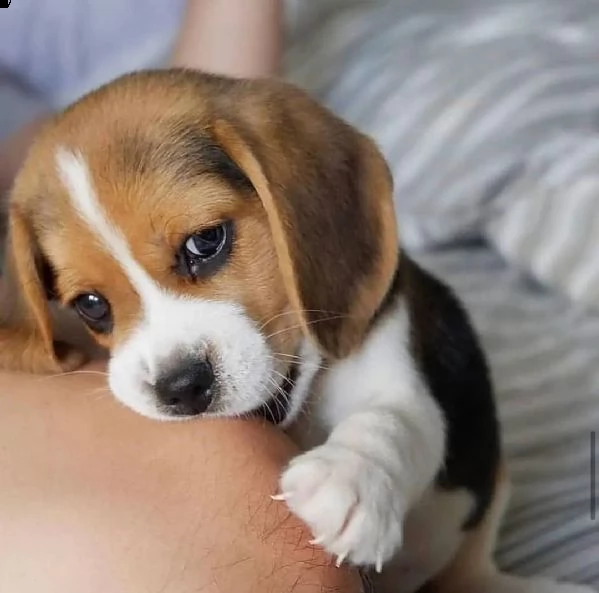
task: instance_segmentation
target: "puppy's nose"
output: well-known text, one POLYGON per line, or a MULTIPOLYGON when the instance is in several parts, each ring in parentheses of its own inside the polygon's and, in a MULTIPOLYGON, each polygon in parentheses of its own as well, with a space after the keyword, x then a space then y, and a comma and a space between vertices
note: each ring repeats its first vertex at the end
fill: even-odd
POLYGON ((184 363, 160 377, 155 386, 156 393, 161 402, 168 407, 172 414, 182 416, 194 416, 205 412, 212 400, 211 388, 214 382, 214 375, 212 367, 209 362, 193 360, 184 363))

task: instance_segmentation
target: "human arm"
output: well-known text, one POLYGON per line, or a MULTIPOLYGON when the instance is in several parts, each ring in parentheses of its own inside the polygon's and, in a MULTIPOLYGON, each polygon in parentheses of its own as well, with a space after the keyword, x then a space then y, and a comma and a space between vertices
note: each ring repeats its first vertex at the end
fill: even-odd
POLYGON ((242 77, 261 77, 276 74, 279 68, 282 40, 283 0, 189 0, 184 20, 171 60, 172 65, 199 69, 242 77))
POLYGON ((359 578, 352 570, 335 568, 328 557, 308 543, 310 532, 282 504, 271 501, 281 469, 296 452, 292 443, 279 431, 258 421, 222 420, 160 424, 140 417, 118 405, 106 391, 101 370, 91 366, 80 374, 52 377, 0 374, 0 590, 18 593, 73 591, 110 591, 180 593, 196 591, 249 593, 360 592, 359 578))

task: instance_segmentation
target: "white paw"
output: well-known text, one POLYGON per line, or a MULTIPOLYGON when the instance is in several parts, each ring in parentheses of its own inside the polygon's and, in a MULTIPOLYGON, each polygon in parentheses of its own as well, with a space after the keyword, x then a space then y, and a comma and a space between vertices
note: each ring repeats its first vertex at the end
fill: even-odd
POLYGON ((402 544, 404 510, 400 491, 392 476, 374 461, 364 457, 347 448, 326 444, 294 458, 281 477, 281 495, 273 498, 286 501, 290 509, 310 527, 314 535, 314 543, 321 545, 328 552, 337 557, 338 565, 346 559, 354 564, 375 566, 379 572, 384 562, 390 559, 402 544))

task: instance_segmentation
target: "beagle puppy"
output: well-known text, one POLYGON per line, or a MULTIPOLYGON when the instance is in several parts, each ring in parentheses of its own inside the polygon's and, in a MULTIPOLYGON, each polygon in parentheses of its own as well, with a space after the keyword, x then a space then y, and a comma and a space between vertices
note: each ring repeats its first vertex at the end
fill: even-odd
POLYGON ((450 289, 427 273, 399 249, 389 169, 374 143, 293 86, 274 80, 246 81, 180 70, 133 73, 93 92, 53 119, 42 131, 14 185, 9 210, 9 231, 0 326, 0 368, 45 373, 71 371, 85 360, 79 349, 58 339, 49 306, 53 301, 77 313, 97 343, 110 350, 109 385, 118 401, 154 420, 182 420, 204 415, 237 416, 261 414, 289 431, 306 449, 283 473, 278 495, 313 531, 316 542, 341 561, 374 568, 376 592, 392 593, 437 590, 452 592, 581 591, 585 588, 505 576, 495 569, 491 556, 506 498, 507 482, 501 461, 500 436, 487 364, 466 313, 450 289))

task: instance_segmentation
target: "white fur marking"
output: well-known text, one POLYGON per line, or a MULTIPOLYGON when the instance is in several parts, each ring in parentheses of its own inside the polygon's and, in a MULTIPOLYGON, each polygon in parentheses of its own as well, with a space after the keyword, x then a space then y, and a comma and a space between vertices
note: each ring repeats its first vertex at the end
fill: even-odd
POLYGON ((422 496, 436 475, 442 462, 445 448, 445 429, 443 415, 418 373, 408 347, 409 323, 404 303, 400 303, 395 311, 371 332, 360 350, 333 365, 323 376, 319 391, 314 397, 312 418, 323 423, 331 432, 325 443, 294 459, 281 478, 281 491, 287 493, 287 505, 310 526, 316 539, 333 555, 347 557, 352 563, 372 565, 379 568, 397 552, 403 541, 404 517, 422 496))
POLYGON ((82 220, 86 222, 90 228, 94 232, 111 255, 123 268, 141 298, 146 301, 156 298, 161 290, 134 258, 125 239, 120 232, 108 219, 104 210, 98 200, 89 172, 86 162, 81 154, 75 154, 61 147, 57 152, 56 158, 60 177, 68 192, 72 203, 82 220))
POLYGON ((269 380, 274 370, 272 353, 260 331, 238 304, 182 297, 168 292, 158 285, 135 259, 123 234, 108 218, 97 195, 90 172, 82 154, 60 148, 56 155, 58 174, 76 211, 107 251, 122 268, 142 302, 142 315, 138 325, 125 340, 113 350, 109 368, 109 383, 116 397, 131 408, 144 415, 159 419, 173 418, 162 411, 152 387, 161 372, 173 356, 181 353, 202 359, 210 344, 217 355, 212 363, 219 381, 221 395, 213 413, 225 415, 241 414, 256 408, 268 398, 273 388, 269 380))

